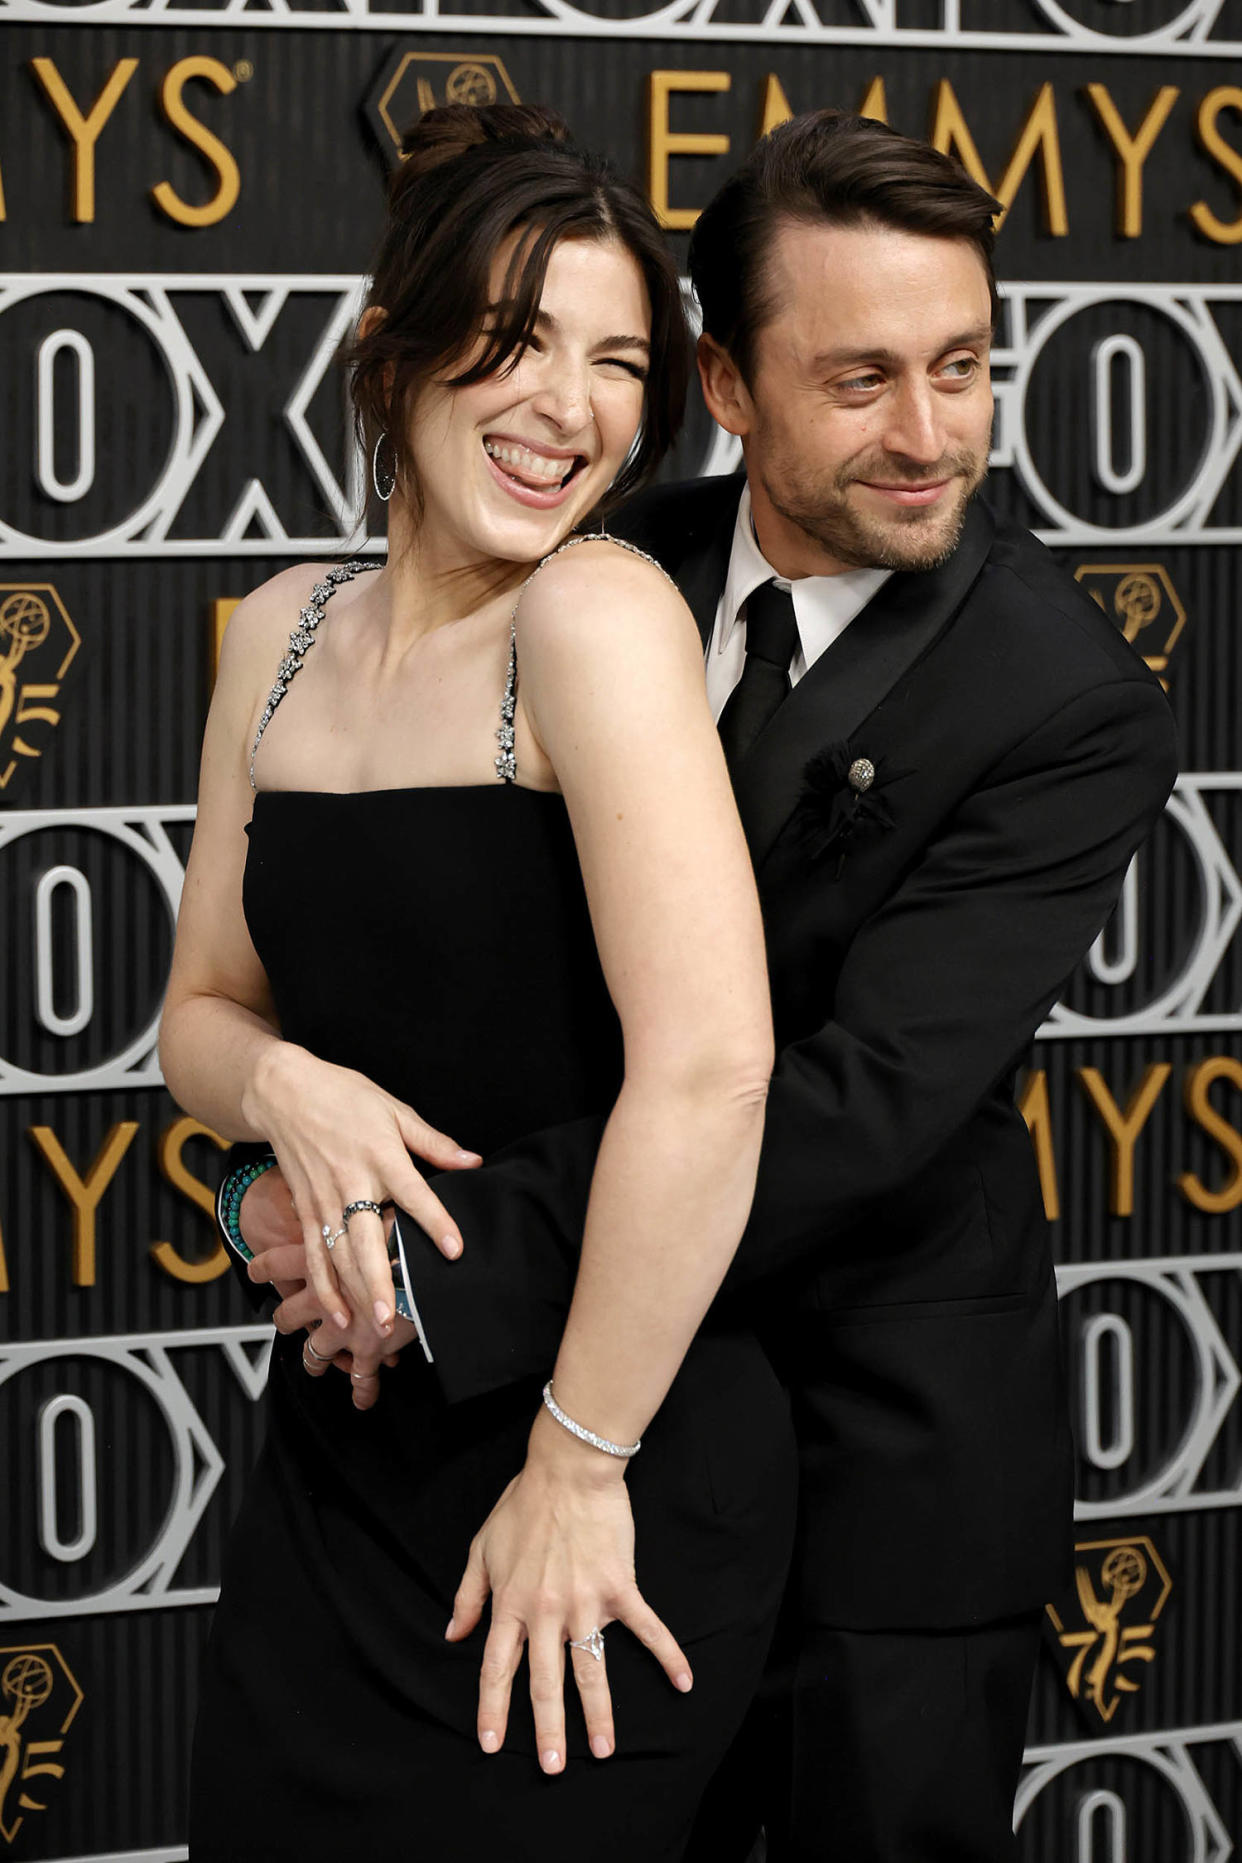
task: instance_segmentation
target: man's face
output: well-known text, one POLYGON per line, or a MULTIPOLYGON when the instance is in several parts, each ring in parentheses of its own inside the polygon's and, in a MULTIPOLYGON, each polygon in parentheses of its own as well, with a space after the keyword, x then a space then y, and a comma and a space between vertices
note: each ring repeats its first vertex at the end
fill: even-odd
POLYGON ((915 571, 935 567, 956 547, 968 502, 986 473, 993 405, 989 376, 991 308, 985 268, 975 247, 964 239, 931 237, 876 226, 847 229, 790 223, 780 228, 770 251, 771 315, 758 331, 750 383, 743 383, 723 358, 719 366, 732 376, 735 417, 722 423, 742 436, 759 543, 773 566, 793 575, 823 574, 863 565, 915 571))

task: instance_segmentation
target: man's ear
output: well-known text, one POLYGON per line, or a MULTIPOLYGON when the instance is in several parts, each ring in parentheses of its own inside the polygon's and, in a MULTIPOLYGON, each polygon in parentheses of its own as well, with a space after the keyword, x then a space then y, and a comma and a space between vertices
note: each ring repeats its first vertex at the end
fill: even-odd
POLYGON ((749 433, 753 418, 753 405, 744 381, 728 353, 710 336, 704 334, 698 339, 697 362, 704 399, 711 415, 724 430, 736 436, 744 437, 749 433))

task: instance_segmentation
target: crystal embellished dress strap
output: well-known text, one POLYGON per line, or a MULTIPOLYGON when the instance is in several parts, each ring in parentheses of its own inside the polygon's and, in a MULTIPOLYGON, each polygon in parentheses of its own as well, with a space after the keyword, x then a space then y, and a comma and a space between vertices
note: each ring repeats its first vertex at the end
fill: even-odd
POLYGON ((250 753, 248 772, 252 791, 256 790, 254 771, 255 759, 264 734, 277 707, 285 695, 293 678, 301 668, 324 615, 326 603, 340 586, 351 581, 361 572, 383 568, 383 562, 355 558, 327 570, 323 579, 315 584, 291 634, 287 652, 279 664, 277 675, 262 712, 250 753))
POLYGON ((517 662, 516 618, 522 597, 526 589, 544 567, 565 551, 583 543, 607 542, 653 565, 675 589, 677 584, 655 557, 625 539, 598 532, 570 536, 539 562, 520 586, 510 616, 510 646, 505 689, 500 708, 501 723, 495 735, 500 748, 494 762, 498 777, 504 783, 514 783, 517 775, 514 728, 518 677, 517 662))

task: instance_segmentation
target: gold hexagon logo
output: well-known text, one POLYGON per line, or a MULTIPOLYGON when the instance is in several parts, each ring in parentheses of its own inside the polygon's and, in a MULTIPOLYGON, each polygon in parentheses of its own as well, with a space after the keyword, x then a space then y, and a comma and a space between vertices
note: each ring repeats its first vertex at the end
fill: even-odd
POLYGON ((451 103, 482 105, 503 101, 520 102, 519 95, 500 56, 470 52, 450 53, 405 52, 397 55, 376 86, 368 106, 381 143, 391 163, 399 160, 403 135, 428 109, 451 103))
POLYGON ((1123 1697, 1139 1692, 1143 1668, 1155 1661, 1154 1629, 1172 1590, 1172 1580, 1152 1540, 1144 1535, 1079 1543, 1075 1548, 1075 1609, 1047 1607, 1047 1614, 1055 1631, 1067 1688, 1083 1709, 1104 1723, 1111 1721, 1123 1697))
POLYGON ((65 1770, 61 1758, 66 1736, 82 1702, 83 1692, 55 1644, 34 1644, 0 1649, 0 1838, 12 1845, 28 1814, 47 1810, 48 1780, 62 1780, 65 1770))
POLYGON ((55 729, 62 715, 54 705, 65 675, 80 646, 80 636, 52 584, 0 583, 0 793, 4 792, 23 763, 40 757, 45 747, 39 726, 55 729))
POLYGON ((1187 614, 1166 568, 1162 564, 1134 563, 1126 564, 1081 564, 1074 571, 1076 580, 1120 627, 1127 641, 1137 646, 1149 667, 1160 677, 1167 690, 1170 657, 1186 626, 1187 614))

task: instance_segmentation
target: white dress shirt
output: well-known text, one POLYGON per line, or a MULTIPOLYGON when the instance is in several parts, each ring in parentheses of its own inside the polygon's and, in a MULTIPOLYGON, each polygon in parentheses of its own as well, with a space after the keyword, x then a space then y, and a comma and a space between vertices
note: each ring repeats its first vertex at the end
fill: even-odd
POLYGON ((745 660, 746 635, 744 605, 749 595, 769 579, 792 594, 799 644, 788 673, 793 686, 839 636, 893 572, 871 567, 843 571, 835 575, 806 577, 791 581, 780 577, 763 556, 754 533, 749 486, 744 487, 739 503, 726 582, 718 607, 706 658, 707 695, 716 720, 741 676, 745 660))
MULTIPOLYGON (((423 1353, 428 1363, 434 1363, 434 1357, 423 1326, 414 1297, 407 1256, 398 1212, 394 1222, 393 1236, 395 1240, 395 1263, 400 1279, 400 1285, 396 1287, 396 1310, 398 1315, 409 1320, 416 1326, 423 1353)), ((398 1279, 394 1274, 394 1285, 398 1279)))
MULTIPOLYGON (((799 644, 788 673, 794 685, 873 597, 892 572, 875 568, 848 569, 835 575, 806 577, 791 582, 779 577, 760 552, 752 522, 749 486, 743 489, 734 530, 729 567, 706 656, 706 684, 713 715, 718 720, 726 702, 741 677, 745 659, 746 634, 744 606, 749 595, 769 579, 792 594, 799 644)), ((433 1353, 417 1312, 399 1220, 396 1228, 398 1261, 405 1300, 399 1304, 418 1327, 423 1350, 430 1363, 433 1353)))

